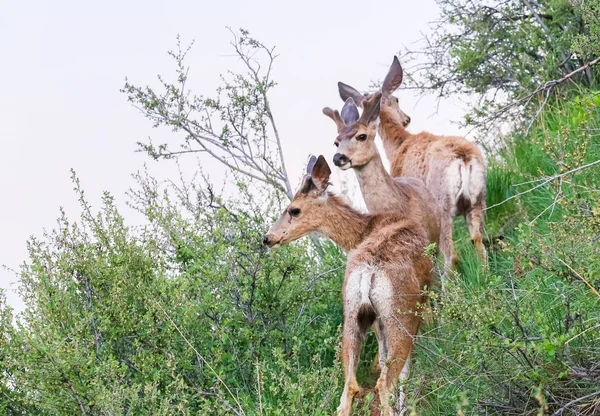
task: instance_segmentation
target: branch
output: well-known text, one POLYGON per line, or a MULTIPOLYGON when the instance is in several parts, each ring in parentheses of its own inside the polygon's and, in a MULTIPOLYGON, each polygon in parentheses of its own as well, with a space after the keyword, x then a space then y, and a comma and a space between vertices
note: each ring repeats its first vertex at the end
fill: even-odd
POLYGON ((589 398, 599 395, 600 395, 600 390, 597 391, 571 401, 553 413, 551 416, 557 416, 562 414, 566 408, 572 405, 582 401, 589 398))
POLYGON ((487 210, 496 207, 522 195, 529 193, 545 185, 553 180, 584 169, 600 163, 600 159, 595 161, 560 174, 551 177, 538 179, 531 181, 523 183, 521 184, 543 181, 543 182, 527 190, 514 195, 496 204, 490 206, 485 209, 487 210))
POLYGON ((228 71, 229 77, 221 77, 223 83, 217 90, 217 98, 208 98, 201 95, 192 97, 186 88, 189 68, 184 65, 183 61, 190 48, 182 48, 178 37, 176 50, 168 54, 175 60, 177 80, 171 83, 158 76, 163 91, 157 93, 150 87, 136 87, 126 82, 122 92, 126 93, 130 102, 158 127, 162 125, 170 127, 176 132, 182 130, 186 134, 180 149, 173 150, 171 144, 163 143, 157 145, 140 143, 140 148, 156 159, 176 157, 189 153, 206 153, 229 169, 249 178, 271 186, 284 193, 291 199, 293 195, 283 155, 283 148, 268 97, 269 89, 275 85, 270 78, 275 57, 274 50, 253 39, 245 29, 236 34, 230 29, 233 36, 232 44, 238 57, 245 65, 245 69, 238 73, 228 71), (275 140, 269 140, 269 124, 275 140))
POLYGON ((585 279, 575 270, 561 259, 557 258, 563 265, 567 267, 570 271, 587 285, 592 291, 596 296, 600 298, 600 293, 585 279))
POLYGON ((536 89, 532 92, 514 101, 501 109, 495 113, 487 119, 493 119, 498 117, 504 113, 511 108, 518 105, 522 104, 527 101, 540 92, 549 89, 551 89, 560 84, 570 79, 577 74, 596 64, 600 61, 600 56, 595 59, 581 66, 575 70, 567 74, 561 78, 549 81, 544 84, 536 89))

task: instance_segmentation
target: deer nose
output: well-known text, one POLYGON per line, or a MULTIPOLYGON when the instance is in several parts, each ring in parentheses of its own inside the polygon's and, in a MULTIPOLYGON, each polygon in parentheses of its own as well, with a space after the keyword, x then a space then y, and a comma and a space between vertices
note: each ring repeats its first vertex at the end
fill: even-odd
POLYGON ((267 235, 265 235, 263 240, 263 244, 268 246, 269 244, 269 236, 267 235))
POLYGON ((344 165, 344 164, 348 163, 349 159, 348 157, 340 153, 336 153, 333 158, 333 163, 337 166, 339 167, 344 165))

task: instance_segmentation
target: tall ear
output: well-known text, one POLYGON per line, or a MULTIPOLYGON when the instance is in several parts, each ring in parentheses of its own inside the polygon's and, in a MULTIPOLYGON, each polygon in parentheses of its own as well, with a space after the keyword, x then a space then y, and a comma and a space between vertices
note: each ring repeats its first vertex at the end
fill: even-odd
POLYGON ((382 95, 381 91, 376 93, 372 94, 368 100, 364 102, 363 107, 364 107, 363 112, 358 122, 362 124, 367 125, 375 121, 379 117, 380 109, 380 104, 382 95))
POLYGON ((311 174, 312 171, 317 161, 317 157, 313 155, 310 156, 307 166, 306 171, 307 174, 311 174))
POLYGON ((309 159, 306 170, 306 174, 303 178, 299 191, 301 193, 307 194, 314 186, 312 181, 311 174, 317 161, 317 156, 312 155, 309 159))
POLYGON ((313 182, 310 174, 306 174, 303 178, 298 192, 300 193, 307 194, 314 188, 313 182))
POLYGON ((365 96, 358 91, 354 88, 342 82, 338 82, 338 89, 341 99, 345 102, 348 98, 352 98, 358 106, 362 107, 363 101, 365 100, 365 96))
POLYGON ((392 64, 383 82, 382 87, 382 92, 385 97, 387 97, 397 89, 401 85, 403 78, 403 71, 400 63, 397 57, 395 55, 392 64))
POLYGON ((339 134, 341 131, 345 126, 345 124, 337 110, 334 110, 328 107, 324 107, 322 111, 325 115, 329 117, 336 123, 336 126, 339 134))
POLYGON ((331 174, 331 170, 324 157, 320 155, 317 160, 314 166, 311 174, 312 182, 316 187, 319 193, 323 193, 327 188, 329 184, 329 179, 331 174))
POLYGON ((353 99, 350 97, 346 100, 341 112, 341 117, 345 124, 348 125, 355 123, 359 118, 359 112, 353 99))

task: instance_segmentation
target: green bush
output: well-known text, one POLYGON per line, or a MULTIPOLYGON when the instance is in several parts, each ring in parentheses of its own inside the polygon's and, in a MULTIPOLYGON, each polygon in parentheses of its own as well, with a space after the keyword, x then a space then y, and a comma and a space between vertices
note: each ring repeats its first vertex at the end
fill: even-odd
MULTIPOLYGON (((130 202, 148 220, 142 228, 129 228, 108 193, 98 214, 93 212, 74 177, 83 213, 76 222, 61 214, 56 229, 28 242, 29 259, 21 269, 22 294, 28 308, 15 318, 0 297, 0 411, 9 415, 108 414, 250 414, 275 415, 332 414, 337 406, 343 383, 338 347, 342 319, 341 288, 345 257, 332 243, 312 244, 308 239, 271 251, 262 247, 262 236, 278 212, 280 195, 240 188, 239 199, 224 200, 195 188, 160 188, 154 179, 139 174, 130 202)), ((545 180, 600 159, 600 94, 548 105, 527 136, 515 136, 501 155, 490 160, 488 178, 487 240, 490 260, 488 269, 483 269, 470 243, 464 221, 456 221, 455 239, 461 260, 457 274, 448 281, 445 294, 433 294, 434 312, 418 336, 411 376, 406 385, 414 415, 471 414, 549 414, 598 389, 600 361, 600 164, 563 175, 534 188, 545 180)), ((358 379, 366 386, 375 384, 369 367, 377 348, 372 336, 367 340, 358 379)), ((591 396, 566 407, 563 414, 592 414, 599 411, 600 396, 591 396)), ((356 414, 368 414, 370 397, 356 403, 356 414)))

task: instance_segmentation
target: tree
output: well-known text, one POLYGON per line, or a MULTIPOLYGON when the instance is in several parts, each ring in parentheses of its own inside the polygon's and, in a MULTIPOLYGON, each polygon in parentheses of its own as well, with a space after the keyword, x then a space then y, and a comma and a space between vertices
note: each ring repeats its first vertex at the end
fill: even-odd
POLYGON ((432 91, 440 97, 462 94, 476 98, 470 113, 466 116, 465 124, 489 128, 488 121, 497 118, 503 121, 522 120, 522 115, 530 112, 537 94, 527 95, 534 91, 545 92, 558 84, 550 81, 562 79, 588 87, 595 85, 598 81, 598 75, 586 64, 598 56, 597 44, 598 34, 598 0, 587 2, 556 0, 437 0, 442 15, 433 27, 433 34, 425 39, 425 47, 408 53, 417 59, 414 67, 407 71, 412 77, 412 87, 424 92, 432 91), (518 105, 510 107, 519 111, 506 111, 506 104, 516 100, 518 105))
POLYGON ((269 47, 251 37, 248 31, 241 29, 237 34, 230 30, 233 36, 232 46, 247 70, 242 73, 230 72, 222 78, 222 85, 217 89, 216 96, 193 95, 186 87, 190 69, 185 64, 185 58, 191 47, 183 48, 178 36, 177 50, 168 52, 176 64, 176 82, 168 83, 162 76, 158 76, 162 91, 157 91, 150 86, 138 87, 126 81, 122 91, 143 114, 154 123, 154 127, 168 126, 178 133, 183 133, 183 140, 179 140, 179 147, 164 143, 156 145, 151 142, 139 143, 141 149, 155 159, 168 159, 191 153, 206 153, 234 172, 241 174, 245 177, 271 186, 292 198, 293 194, 285 164, 280 136, 269 101, 269 92, 276 84, 272 79, 272 69, 276 56, 274 47, 269 47))

